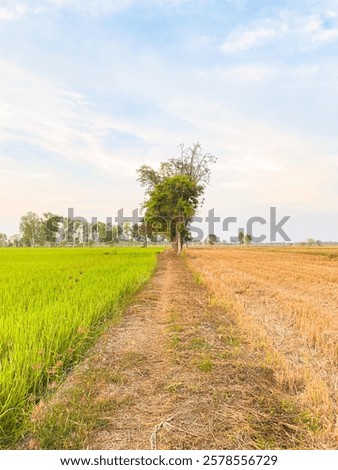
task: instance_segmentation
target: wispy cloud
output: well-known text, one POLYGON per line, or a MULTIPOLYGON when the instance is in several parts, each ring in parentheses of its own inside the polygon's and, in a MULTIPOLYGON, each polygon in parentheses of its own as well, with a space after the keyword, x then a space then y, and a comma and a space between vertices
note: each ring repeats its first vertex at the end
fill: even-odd
POLYGON ((1 61, 0 66, 2 72, 0 78, 0 101, 1 105, 0 124, 0 142, 14 142, 19 141, 31 145, 35 145, 47 152, 56 155, 61 159, 93 164, 96 168, 122 175, 128 173, 120 154, 116 155, 112 149, 107 149, 104 142, 106 134, 113 130, 125 130, 122 125, 106 115, 94 111, 84 97, 79 93, 64 90, 56 84, 22 68, 7 62, 1 61))
POLYGON ((76 9, 97 16, 108 13, 115 13, 128 8, 135 3, 135 0, 94 0, 90 1, 76 0, 44 0, 44 2, 58 8, 76 9))
POLYGON ((249 64, 251 65, 246 65, 236 66, 228 69, 223 72, 223 76, 228 79, 237 80, 248 82, 261 82, 276 76, 278 72, 275 68, 261 65, 249 64))
POLYGON ((319 14, 310 16, 304 19, 303 27, 299 31, 310 40, 310 43, 315 44, 325 43, 334 41, 338 39, 338 14, 328 12, 325 16, 319 15, 319 14))
MULTIPOLYGON (((302 81, 307 81, 316 79, 318 77, 320 67, 316 64, 304 64, 288 66, 283 66, 275 64, 271 65, 250 63, 249 64, 239 65, 228 67, 220 71, 222 77, 230 83, 236 81, 240 83, 243 82, 257 84, 270 81, 287 80, 290 82, 296 83, 302 81)), ((338 72, 337 67, 325 66, 325 70, 321 70, 321 74, 326 74, 327 79, 334 80, 338 72)))
POLYGON ((253 47, 259 46, 273 39, 276 35, 276 30, 268 27, 260 27, 255 29, 250 30, 236 31, 230 34, 226 40, 222 45, 221 48, 224 53, 235 53, 240 51, 244 51, 253 47))
POLYGON ((8 6, 0 6, 0 22, 4 22, 18 20, 24 17, 27 13, 27 8, 24 4, 20 3, 10 6, 8 3, 8 6))
POLYGON ((279 47, 284 43, 292 45, 291 50, 307 49, 338 40, 338 11, 327 7, 325 10, 324 6, 321 12, 306 12, 297 10, 281 9, 278 14, 270 17, 266 16, 242 26, 237 27, 231 31, 221 46, 221 50, 227 54, 231 54, 238 53, 270 44, 273 40, 279 47))
MULTIPOLYGON (((62 9, 78 11, 96 17, 114 14, 126 10, 134 6, 142 8, 151 8, 157 6, 163 8, 174 8, 184 4, 192 3, 195 0, 92 0, 88 1, 78 0, 27 0, 23 1, 9 0, 3 0, 0 4, 0 22, 20 20, 29 15, 43 13, 57 9, 62 9)), ((206 0, 199 0, 200 3, 206 0)))

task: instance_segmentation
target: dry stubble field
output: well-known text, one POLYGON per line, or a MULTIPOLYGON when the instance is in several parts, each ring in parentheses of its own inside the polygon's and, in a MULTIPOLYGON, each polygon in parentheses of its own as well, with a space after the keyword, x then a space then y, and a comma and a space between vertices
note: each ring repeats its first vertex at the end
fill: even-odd
POLYGON ((189 250, 188 263, 191 269, 198 273, 198 281, 204 284, 210 292, 212 302, 221 304, 234 318, 249 339, 253 350, 262 352, 262 358, 269 362, 281 387, 288 392, 308 417, 308 425, 320 436, 319 440, 324 447, 336 447, 337 443, 338 343, 338 265, 337 250, 330 248, 313 249, 309 248, 274 248, 231 247, 222 249, 201 249, 189 250))

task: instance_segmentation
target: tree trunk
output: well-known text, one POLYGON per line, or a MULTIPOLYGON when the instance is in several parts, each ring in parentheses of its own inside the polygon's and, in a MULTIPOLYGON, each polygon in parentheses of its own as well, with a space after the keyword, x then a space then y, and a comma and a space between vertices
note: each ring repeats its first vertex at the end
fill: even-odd
POLYGON ((177 255, 180 255, 182 250, 182 244, 181 233, 182 232, 178 231, 177 236, 177 255))

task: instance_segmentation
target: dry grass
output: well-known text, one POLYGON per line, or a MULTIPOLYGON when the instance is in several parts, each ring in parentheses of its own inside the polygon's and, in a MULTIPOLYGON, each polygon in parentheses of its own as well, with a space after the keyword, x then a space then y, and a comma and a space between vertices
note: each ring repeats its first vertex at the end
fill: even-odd
POLYGON ((253 350, 260 350, 273 369, 278 382, 284 389, 289 391, 304 411, 304 419, 310 427, 317 429, 320 434, 320 442, 323 447, 336 447, 338 439, 337 420, 337 400, 338 378, 337 374, 338 332, 338 260, 334 257, 335 250, 319 249, 262 249, 235 247, 223 249, 204 249, 192 250, 187 258, 190 266, 198 275, 211 294, 214 302, 218 302, 228 310, 232 315, 237 326, 247 337, 253 350))

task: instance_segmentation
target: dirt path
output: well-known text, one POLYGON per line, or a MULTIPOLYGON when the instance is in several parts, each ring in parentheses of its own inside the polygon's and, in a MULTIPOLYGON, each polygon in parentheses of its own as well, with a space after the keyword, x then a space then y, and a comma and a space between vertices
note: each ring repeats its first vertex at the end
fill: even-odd
POLYGON ((292 398, 282 393, 275 383, 273 372, 266 364, 262 352, 250 350, 243 334, 232 321, 226 311, 213 303, 207 291, 187 268, 184 260, 168 252, 160 255, 158 271, 146 288, 138 294, 125 313, 119 326, 109 328, 91 351, 87 358, 72 374, 53 400, 40 406, 33 418, 35 433, 27 447, 42 448, 136 449, 227 449, 294 448, 314 448, 309 432, 301 421, 295 404, 290 405, 292 398))

